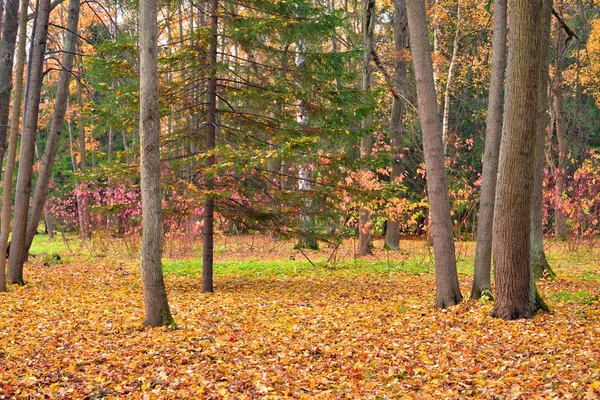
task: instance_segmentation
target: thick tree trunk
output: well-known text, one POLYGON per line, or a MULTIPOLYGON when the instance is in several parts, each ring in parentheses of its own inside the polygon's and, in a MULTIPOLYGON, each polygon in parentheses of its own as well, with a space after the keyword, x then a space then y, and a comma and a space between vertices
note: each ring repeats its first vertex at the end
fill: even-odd
POLYGON ((3 27, 2 35, 0 41, 0 164, 2 164, 7 146, 8 118, 12 87, 13 69, 13 64, 16 40, 19 23, 18 10, 19 12, 19 0, 7 0, 5 9, 6 21, 3 27))
POLYGON ((162 253, 163 237, 162 214, 162 200, 160 182, 160 120, 158 90, 158 49, 157 4, 156 0, 141 0, 140 5, 140 94, 141 184, 143 223, 141 262, 142 283, 145 309, 146 314, 144 325, 149 326, 162 326, 175 325, 169 308, 162 270, 162 253))
MULTIPOLYGON (((542 69, 538 91, 537 118, 535 148, 534 171, 532 200, 531 213, 532 211, 531 226, 531 265, 535 278, 549 277, 553 279, 556 275, 547 261, 543 245, 543 181, 544 177, 545 145, 546 132, 549 120, 548 115, 549 51, 549 45, 545 45, 541 47, 542 54, 541 57, 542 69)), ((551 13, 549 10, 544 17, 544 29, 542 33, 543 37, 549 37, 551 13)))
MULTIPOLYGON (((373 39, 375 27, 375 0, 364 0, 364 5, 362 25, 363 45, 363 59, 362 88, 365 98, 369 98, 369 94, 371 91, 371 54, 373 51, 373 39)), ((373 237, 373 233, 371 227, 371 212, 368 207, 363 206, 360 210, 360 214, 358 220, 358 255, 365 256, 372 253, 371 244, 373 237)), ((373 135, 369 132, 364 134, 360 141, 360 157, 367 160, 371 158, 371 153, 373 150, 373 135)), ((373 122, 373 116, 370 112, 360 123, 361 129, 366 130, 370 129, 373 122)))
MULTIPOLYGON (((211 38, 208 59, 209 63, 208 68, 209 73, 207 99, 208 104, 207 113, 207 137, 206 148, 207 152, 212 153, 215 148, 216 128, 217 98, 216 90, 217 76, 216 70, 218 37, 218 0, 210 0, 210 18, 211 38)), ((204 205, 203 248, 203 273, 202 292, 206 293, 210 293, 214 291, 213 282, 213 261, 214 239, 214 197, 212 193, 214 189, 214 177, 211 170, 210 174, 205 174, 205 181, 207 193, 204 205)), ((207 164, 206 168, 210 170, 215 165, 215 158, 213 154, 210 154, 207 160, 207 164)))
MULTIPOLYGON (((23 94, 23 77, 26 55, 27 10, 28 0, 22 0, 20 5, 19 20, 19 36, 15 72, 15 79, 14 94, 10 124, 10 136, 6 164, 2 195, 2 211, 0 235, 0 254, 6 254, 6 250, 11 227, 12 193, 13 176, 15 164, 19 130, 19 124, 23 94)), ((0 291, 6 291, 6 257, 0 257, 0 291)))
POLYGON ((507 20, 507 0, 494 0, 494 25, 492 55, 492 67, 488 100, 488 107, 486 125, 485 147, 483 161, 482 181, 477 230, 477 236, 474 275, 471 298, 478 299, 484 294, 491 299, 491 273, 492 233, 498 164, 502 127, 504 80, 506 66, 507 20))
POLYGON ((28 251, 31 245, 38 225, 42 216, 49 188, 53 168, 55 161, 65 117, 67 106, 67 102, 70 95, 69 88, 70 81, 75 49, 75 43, 77 35, 78 27, 80 4, 80 0, 70 0, 68 14, 67 31, 65 37, 65 43, 63 57, 61 64, 62 68, 57 85, 57 91, 52 119, 41 166, 36 183, 33 198, 30 206, 29 223, 27 230, 26 243, 25 250, 28 251))
POLYGON ((541 54, 543 23, 543 9, 548 0, 510 0, 510 43, 508 61, 505 109, 497 186, 496 209, 493 234, 493 248, 495 268, 496 301, 492 312, 493 316, 506 319, 530 318, 533 314, 531 292, 533 279, 530 267, 530 234, 532 187, 534 160, 534 149, 537 121, 538 87, 540 83, 541 65, 541 54))
POLYGON ((443 147, 434 80, 430 45, 426 19, 424 0, 407 0, 407 11, 414 68, 416 80, 418 105, 423 137, 423 142, 427 175, 427 189, 430 206, 430 217, 436 269, 436 307, 443 308, 457 304, 462 300, 457 274, 454 242, 450 212, 450 205, 444 161, 443 147))
POLYGON ((447 79, 444 96, 444 100, 442 124, 442 136, 444 147, 444 153, 446 153, 446 149, 449 130, 449 120, 451 97, 451 89, 454 82, 454 70, 458 56, 458 51, 460 34, 461 12, 460 0, 457 0, 457 7, 456 28, 453 43, 453 49, 447 75, 447 79))
MULTIPOLYGON (((395 63, 394 88, 401 96, 393 97, 391 125, 390 129, 392 133, 390 144, 392 153, 392 162, 390 174, 390 182, 393 183, 401 176, 403 169, 401 155, 404 132, 403 122, 404 116, 404 105, 403 103, 406 92, 406 83, 407 65, 405 51, 406 51, 407 37, 406 0, 395 0, 394 37, 396 57, 395 63)), ((392 250, 399 250, 400 228, 399 222, 390 217, 387 222, 387 226, 385 240, 386 247, 392 250)))
POLYGON ((19 160, 19 165, 15 195, 15 201, 12 238, 8 269, 8 279, 14 284, 24 284, 23 275, 23 266, 26 255, 26 234, 34 157, 42 82, 43 78, 44 55, 47 37, 50 6, 50 0, 39 0, 34 44, 32 50, 30 67, 28 73, 28 86, 19 160))
POLYGON ((558 146, 558 165, 554 172, 555 176, 555 236, 561 240, 566 240, 566 221, 562 205, 563 201, 562 198, 565 191, 565 185, 566 165, 568 149, 566 123, 564 114, 563 97, 563 85, 562 66, 564 58, 564 48, 565 33, 558 22, 555 27, 557 32, 556 43, 555 73, 553 78, 552 93, 552 107, 555 124, 558 146))

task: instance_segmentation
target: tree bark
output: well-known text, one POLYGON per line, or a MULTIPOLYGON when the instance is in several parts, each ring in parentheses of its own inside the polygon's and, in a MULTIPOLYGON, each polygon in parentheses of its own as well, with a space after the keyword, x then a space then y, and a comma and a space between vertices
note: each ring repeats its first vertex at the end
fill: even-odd
POLYGON ((210 22, 211 36, 208 60, 208 69, 209 73, 207 97, 208 106, 207 109, 207 135, 206 150, 209 154, 206 167, 210 172, 205 174, 206 196, 204 206, 203 249, 203 273, 202 292, 211 294, 214 290, 213 283, 213 261, 214 239, 214 197, 212 192, 214 189, 214 180, 213 171, 210 171, 215 164, 215 157, 212 153, 215 148, 216 128, 217 96, 216 92, 217 76, 216 68, 217 60, 218 30, 218 0, 210 0, 210 22))
POLYGON ((19 0, 7 0, 5 9, 6 21, 4 25, 0 42, 0 165, 4 159, 7 143, 8 122, 9 110, 12 88, 13 68, 13 64, 16 40, 19 23, 19 18, 18 14, 19 8, 19 0))
MULTIPOLYGON (((549 52, 549 42, 541 48, 542 53, 541 55, 542 69, 538 91, 537 118, 535 148, 534 170, 532 202, 531 209, 532 214, 531 223, 531 261, 534 277, 537 279, 544 277, 554 278, 556 276, 554 272, 547 261, 543 245, 543 187, 545 152, 545 139, 549 121, 548 114, 549 52)), ((542 37, 549 37, 551 13, 548 7, 544 20, 543 32, 541 32, 542 37)))
POLYGON ((447 75, 447 79, 444 96, 444 103, 442 123, 442 137, 444 148, 444 153, 446 153, 446 149, 449 129, 449 118, 451 97, 450 95, 452 86, 454 82, 454 70, 458 56, 458 52, 460 33, 461 13, 460 0, 457 0, 457 7, 456 28, 453 43, 453 49, 447 75))
POLYGON ((473 284, 471 292, 471 298, 478 299, 484 294, 491 299, 491 274, 492 234, 498 164, 502 127, 504 80, 506 66, 507 38, 507 0, 494 0, 494 26, 492 52, 492 65, 486 122, 486 128, 485 147, 483 160, 482 181, 477 231, 475 262, 473 284))
MULTIPOLYGON (((406 51, 407 35, 406 0, 394 0, 395 7, 394 30, 395 56, 395 63, 394 84, 395 90, 402 96, 394 96, 392 104, 392 112, 391 125, 390 129, 392 133, 390 144, 392 153, 392 162, 390 174, 390 183, 394 183, 402 174, 403 168, 401 155, 404 132, 403 122, 404 116, 404 105, 403 103, 406 92, 406 83, 407 65, 405 51, 406 51)), ((392 250, 399 250, 400 228, 400 222, 390 217, 387 222, 387 226, 385 240, 386 247, 392 250)))
POLYGON ((162 200, 160 182, 160 119, 158 89, 158 51, 157 0, 141 0, 140 5, 140 94, 141 184, 143 224, 141 260, 141 268, 143 292, 145 309, 145 326, 167 326, 175 324, 171 314, 169 308, 162 270, 162 253, 163 237, 162 214, 162 200))
POLYGON ((44 55, 47 37, 50 6, 50 0, 38 0, 37 24, 35 30, 35 39, 32 50, 30 67, 28 73, 28 87, 19 158, 19 165, 15 195, 15 200, 12 237, 8 269, 8 280, 15 284, 24 284, 23 275, 23 266, 26 254, 26 234, 34 156, 41 91, 43 77, 44 55))
POLYGON ((557 167, 554 172, 555 178, 555 236, 561 240, 566 240, 566 221, 562 205, 563 202, 562 197, 565 192, 565 177, 568 148, 567 137, 566 122, 564 114, 563 97, 563 73, 562 75, 565 45, 564 47, 565 36, 564 32, 558 21, 555 28, 557 32, 556 44, 555 71, 552 88, 552 107, 555 124, 558 146, 558 162, 557 167))
MULTIPOLYGON (((2 195, 2 211, 0 235, 0 254, 6 254, 11 225, 12 195, 13 176, 15 164, 19 130, 19 124, 23 94, 23 77, 26 55, 27 12, 28 0, 22 0, 20 5, 19 20, 19 38, 16 58, 14 95, 10 125, 10 136, 6 164, 2 195)), ((0 257, 0 291, 6 291, 6 257, 0 257)))
POLYGON ((31 245, 38 225, 44 211, 44 206, 46 201, 53 168, 55 161, 65 117, 67 106, 67 102, 70 95, 69 87, 75 50, 75 43, 77 35, 78 27, 80 4, 80 0, 70 0, 68 14, 67 31, 65 37, 65 42, 63 58, 61 63, 62 67, 57 85, 57 91, 52 119, 41 166, 36 183, 33 198, 30 207, 29 224, 27 230, 26 243, 25 250, 28 251, 31 245))
MULTIPOLYGON (((363 59, 362 88, 365 99, 368 99, 371 86, 371 62, 373 46, 375 23, 375 0, 364 0, 364 6, 362 27, 363 31, 363 59)), ((371 244, 372 240, 371 217, 370 209, 364 206, 360 209, 358 229, 359 231, 359 244, 358 253, 361 257, 372 253, 371 244)), ((373 144, 372 134, 369 131, 362 136, 360 146, 361 154, 361 158, 368 160, 371 156, 373 144)), ((370 112, 361 122, 361 129, 366 130, 370 129, 372 124, 372 115, 370 112)))
POLYGON ((531 317, 535 311, 532 307, 531 290, 532 278, 530 258, 530 234, 532 187, 534 160, 534 149, 537 120, 538 87, 540 83, 542 34, 543 26, 543 9, 547 0, 510 0, 509 6, 511 14, 509 31, 510 35, 505 106, 497 188, 496 209, 493 233, 493 248, 495 268, 496 301, 492 312, 492 316, 508 320, 531 317))
POLYGON ((462 300, 457 273, 447 180, 445 169, 442 138, 433 73, 431 50, 427 25, 424 0, 407 0, 407 11, 411 45, 417 88, 417 96, 420 120, 422 129, 425 160, 427 175, 427 190, 430 207, 430 215, 436 270, 436 307, 443 308, 457 304, 462 300))

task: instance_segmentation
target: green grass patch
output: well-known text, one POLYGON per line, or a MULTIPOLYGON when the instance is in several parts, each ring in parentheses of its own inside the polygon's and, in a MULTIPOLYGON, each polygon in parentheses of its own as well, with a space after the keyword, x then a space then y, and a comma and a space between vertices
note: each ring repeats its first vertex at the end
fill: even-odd
MULTIPOLYGON (((29 252, 34 256, 42 253, 49 254, 61 254, 61 255, 69 253, 69 250, 63 238, 57 235, 52 239, 49 238, 48 235, 43 234, 35 235, 33 242, 29 252)), ((73 244, 71 244, 71 250, 73 250, 73 244)))
POLYGON ((549 297, 552 301, 556 302, 569 303, 575 303, 585 305, 589 305, 593 303, 598 301, 598 298, 588 291, 586 290, 582 290, 574 292, 569 292, 565 290, 562 290, 555 293, 550 294, 549 297))
MULTIPOLYGON (((301 275, 348 275, 352 276, 363 273, 371 273, 376 274, 406 272, 416 274, 428 273, 433 271, 433 266, 420 260, 359 260, 341 261, 333 265, 326 265, 326 259, 312 260, 312 264, 307 260, 268 260, 248 259, 250 260, 237 261, 215 262, 214 267, 215 274, 222 275, 276 276, 301 275)), ((192 260, 163 260, 164 273, 182 276, 189 276, 202 275, 202 262, 199 258, 192 260)))

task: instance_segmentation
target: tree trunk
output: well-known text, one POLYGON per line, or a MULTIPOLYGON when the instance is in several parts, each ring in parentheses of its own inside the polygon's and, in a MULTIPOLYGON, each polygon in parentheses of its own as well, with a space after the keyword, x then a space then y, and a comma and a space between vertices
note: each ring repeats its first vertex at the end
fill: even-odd
POLYGON ((507 20, 507 0, 494 0, 494 24, 492 58, 492 65, 486 122, 486 132, 483 162, 482 181, 477 231, 475 262, 473 284, 470 298, 478 299, 484 294, 491 299, 491 274, 492 234, 498 164, 502 127, 504 80, 506 66, 507 20))
POLYGON ((86 172, 87 167, 86 158, 86 148, 85 127, 83 113, 83 96, 82 81, 81 81, 83 73, 81 59, 80 64, 79 78, 77 81, 77 102, 79 110, 78 131, 79 153, 80 157, 80 161, 79 166, 82 173, 86 172))
POLYGON ((450 97, 451 89, 454 82, 454 70, 458 54, 458 50, 460 34, 461 13, 460 0, 457 0, 457 8, 456 27, 453 45, 453 49, 448 71, 444 97, 444 103, 442 123, 442 137, 444 148, 444 153, 446 153, 446 149, 448 137, 449 127, 450 97))
MULTIPOLYGON (((375 0, 364 0, 364 6, 362 27, 363 31, 363 59, 362 88, 365 99, 369 99, 371 83, 371 65, 370 61, 372 56, 375 24, 375 0)), ((358 228, 359 232, 359 244, 358 253, 361 257, 372 253, 371 244, 372 240, 371 217, 370 211, 367 207, 363 206, 360 211, 358 228)), ((362 136, 360 146, 361 154, 361 158, 368 160, 371 156, 373 144, 372 134, 369 131, 362 136)), ((370 130, 372 123, 372 115, 370 112, 361 122, 361 130, 370 130)))
POLYGON ((562 204, 563 202, 562 197, 565 192, 565 177, 568 148, 566 125, 563 103, 563 83, 562 68, 565 46, 564 47, 565 35, 563 30, 558 21, 555 27, 557 32, 556 43, 555 71, 552 88, 552 106, 555 123, 558 146, 558 165, 554 172, 555 176, 555 236, 561 240, 566 240, 566 222, 562 204))
MULTIPOLYGON (((87 233, 85 218, 85 214, 82 196, 79 189, 75 192, 77 208, 79 224, 80 236, 82 240, 86 240, 88 236, 87 233)), ((78 171, 78 164, 74 152, 75 145, 74 142, 73 126, 73 122, 70 117, 68 123, 69 143, 70 153, 72 166, 74 174, 76 175, 78 171)), ((79 181, 75 175, 74 183, 76 188, 78 187, 79 181)))
MULTIPOLYGON (((2 211, 0 235, 0 254, 6 254, 11 225, 12 195, 13 176, 15 164, 19 132, 19 124, 23 94, 23 77, 26 54, 27 11, 28 0, 22 0, 20 5, 19 20, 19 35, 18 48, 16 60, 14 96, 12 108, 9 145, 8 149, 3 187, 2 200, 2 211)), ((6 257, 0 257, 0 291, 6 291, 6 257)))
POLYGON ((15 195, 15 201, 12 238, 8 269, 8 279, 14 284, 24 284, 23 275, 23 266, 26 255, 26 234, 34 157, 42 82, 43 78, 44 54, 46 45, 50 7, 50 0, 38 0, 37 24, 35 30, 35 39, 32 50, 30 67, 28 73, 28 86, 19 159, 19 165, 15 195))
POLYGON ((535 311, 532 306, 531 292, 533 279, 530 267, 530 234, 532 187, 534 160, 534 149, 537 120, 537 104, 541 70, 541 54, 543 23, 542 11, 548 0, 510 0, 510 44, 509 48, 505 108, 497 187, 496 210, 493 233, 493 248, 495 268, 496 301, 492 312, 493 316, 508 320, 531 317, 535 311))
POLYGON ((16 40, 19 23, 18 10, 19 12, 19 0, 7 0, 5 9, 6 21, 4 25, 0 42, 0 165, 3 161, 7 145, 8 119, 12 87, 13 69, 13 64, 16 40))
MULTIPOLYGON (((314 236, 315 225, 313 217, 311 213, 312 205, 312 200, 309 193, 314 189, 310 180, 310 171, 307 165, 300 164, 298 167, 298 179, 297 183, 298 191, 302 193, 307 193, 304 197, 303 206, 299 217, 301 228, 301 235, 295 247, 298 248, 318 249, 318 243, 314 236)), ((298 111, 297 109, 296 119, 299 129, 306 130, 309 122, 308 110, 303 99, 297 101, 298 111)), ((297 43, 295 65, 298 70, 302 70, 306 67, 305 52, 306 51, 304 39, 300 38, 297 43)))
POLYGON ((157 0, 141 0, 140 5, 140 94, 141 182, 143 229, 142 237, 141 266, 143 293, 146 316, 144 326, 167 326, 175 324, 171 314, 169 308, 162 270, 162 253, 163 237, 162 214, 162 200, 160 182, 160 119, 158 89, 158 53, 157 40, 158 36, 157 17, 157 0))
MULTIPOLYGON (((407 67, 406 58, 407 30, 406 7, 406 0, 395 0, 394 34, 395 50, 395 67, 394 84, 395 90, 402 96, 394 96, 392 106, 391 130, 392 134, 390 143, 392 154, 392 162, 390 174, 390 183, 394 183, 402 174, 403 168, 401 155, 404 132, 403 124, 404 114, 404 105, 403 103, 406 92, 406 81, 407 67)), ((400 228, 400 223, 392 218, 388 218, 385 240, 386 247, 392 250, 399 250, 400 228)))
POLYGON ((215 150, 216 127, 217 99, 216 87, 217 81, 217 72, 216 72, 218 36, 218 0, 210 0, 210 22, 211 36, 208 60, 208 69, 209 73, 207 97, 208 106, 207 109, 207 135, 206 150, 209 154, 206 167, 209 173, 205 175, 205 182, 207 194, 205 199, 204 208, 203 245, 203 273, 202 292, 211 294, 214 290, 213 283, 213 261, 214 239, 214 197, 212 192, 214 189, 214 172, 209 170, 215 165, 215 156, 211 153, 215 150))
POLYGON ((423 137, 423 142, 427 175, 427 190, 430 207, 430 217, 436 269, 436 307, 443 308, 457 304, 462 300, 459 285, 456 266, 455 251, 450 212, 450 205, 444 161, 443 147, 434 80, 431 53, 424 1, 420 0, 407 0, 407 11, 411 45, 417 88, 417 98, 423 137))
MULTIPOLYGON (((531 223, 531 266, 536 279, 544 277, 548 277, 552 278, 557 277, 547 261, 543 245, 543 188, 545 152, 545 139, 549 120, 548 116, 549 50, 549 45, 545 45, 541 47, 542 54, 541 55, 542 69, 538 91, 537 118, 535 148, 534 170, 532 202, 531 210, 532 214, 531 223)), ((549 9, 545 16, 542 37, 549 37, 551 13, 549 9)))
POLYGON ((53 169, 59 144, 67 107, 67 101, 70 95, 69 88, 72 72, 72 68, 75 50, 75 44, 78 28, 80 4, 80 0, 70 0, 68 13, 67 32, 65 38, 65 42, 63 58, 61 63, 62 67, 57 85, 57 91, 52 119, 41 166, 36 183, 33 198, 30 206, 29 223, 27 230, 26 242, 25 249, 27 253, 31 245, 38 225, 43 214, 48 192, 53 169))

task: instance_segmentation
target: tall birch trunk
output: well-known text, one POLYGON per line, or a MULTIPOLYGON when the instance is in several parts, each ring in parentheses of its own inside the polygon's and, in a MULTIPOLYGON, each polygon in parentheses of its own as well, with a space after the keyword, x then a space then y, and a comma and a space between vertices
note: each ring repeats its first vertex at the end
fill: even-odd
POLYGON ((443 146, 434 80, 430 45, 429 41, 424 0, 407 0, 407 11, 411 45, 417 88, 417 96, 420 120, 422 129, 425 160, 427 175, 427 190, 430 207, 430 215, 436 270, 436 299, 435 306, 439 308, 445 308, 459 303, 462 299, 459 286, 455 255, 455 250, 450 211, 450 203, 444 161, 443 146))
POLYGON ((451 97, 451 89, 454 83, 454 71, 458 54, 459 41, 460 35, 461 11, 460 0, 457 0, 457 7, 456 28, 453 43, 453 49, 447 75, 447 79, 444 96, 444 100, 442 124, 442 136, 444 148, 444 153, 446 153, 446 149, 449 130, 449 120, 451 97))
POLYGON ((175 324, 171 314, 169 308, 162 270, 163 233, 162 218, 162 201, 160 181, 160 119, 158 89, 158 47, 157 0, 141 0, 139 13, 140 17, 140 94, 141 184, 143 224, 141 262, 142 285, 145 309, 145 326, 167 326, 175 324))
POLYGON ((41 91, 43 77, 44 55, 46 45, 50 7, 50 0, 39 0, 34 41, 31 56, 31 63, 28 73, 27 94, 19 160, 19 165, 16 188, 11 248, 8 267, 8 280, 15 284, 24 284, 23 273, 23 266, 26 255, 26 233, 34 158, 41 91))
POLYGON ((31 245, 38 225, 44 210, 44 206, 46 201, 53 168, 55 161, 65 117, 67 106, 67 102, 70 95, 69 86, 75 50, 75 44, 78 28, 80 4, 80 0, 70 0, 68 13, 67 30, 65 37, 65 42, 63 58, 61 63, 62 67, 57 85, 57 91, 52 119, 41 166, 36 183, 33 198, 30 207, 29 224, 27 230, 26 243, 25 250, 28 251, 31 245))
POLYGON ((494 25, 492 51, 492 67, 488 100, 488 108, 486 120, 486 128, 485 147, 483 159, 482 181, 477 229, 476 250, 473 284, 471 292, 471 298, 478 299, 484 294, 491 299, 491 275, 492 235, 499 153, 502 130, 504 79, 506 66, 507 38, 507 0, 494 0, 494 25))
MULTIPOLYGON (((392 162, 390 174, 390 182, 393 183, 401 176, 403 169, 401 155, 404 132, 403 122, 404 116, 404 105, 403 103, 406 92, 406 84, 407 66, 406 57, 407 31, 406 0, 395 0, 394 34, 395 56, 394 88, 402 96, 394 96, 392 104, 391 130, 392 134, 390 143, 392 154, 392 162)), ((387 222, 387 226, 385 240, 386 247, 392 250, 399 250, 400 228, 400 222, 391 217, 387 222)))

